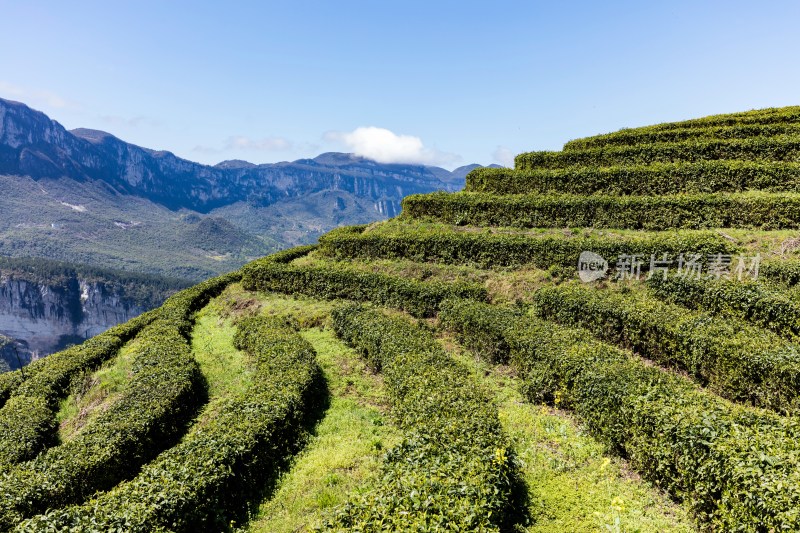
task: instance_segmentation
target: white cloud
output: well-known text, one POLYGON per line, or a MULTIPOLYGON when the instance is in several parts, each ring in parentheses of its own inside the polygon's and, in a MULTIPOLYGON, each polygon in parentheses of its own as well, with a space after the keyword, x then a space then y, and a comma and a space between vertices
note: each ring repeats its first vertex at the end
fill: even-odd
POLYGON ((387 129, 369 126, 357 128, 351 132, 328 132, 323 136, 326 141, 337 143, 344 146, 357 155, 383 163, 407 163, 437 165, 454 163, 461 160, 459 155, 441 152, 435 149, 425 147, 421 139, 410 135, 399 135, 387 129))
POLYGON ((17 99, 26 104, 34 106, 39 105, 44 105, 53 108, 61 109, 78 107, 76 103, 69 101, 50 91, 26 88, 4 81, 0 80, 0 94, 7 95, 13 99, 17 99))
POLYGON ((495 161, 500 164, 506 167, 513 168, 514 164, 514 152, 507 148, 502 146, 498 146, 492 155, 495 161))

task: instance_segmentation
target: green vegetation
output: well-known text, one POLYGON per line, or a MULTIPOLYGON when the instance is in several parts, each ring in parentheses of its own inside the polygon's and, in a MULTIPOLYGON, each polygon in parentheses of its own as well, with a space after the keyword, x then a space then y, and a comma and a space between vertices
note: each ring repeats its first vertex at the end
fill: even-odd
POLYGON ((800 195, 795 193, 773 193, 751 192, 730 194, 685 194, 670 196, 618 196, 596 195, 586 196, 558 194, 501 196, 475 193, 440 193, 410 196, 403 200, 404 217, 441 222, 446 224, 476 226, 539 227, 581 227, 659 230, 678 228, 701 229, 728 227, 773 229, 800 228, 800 195))
POLYGON ((281 463, 296 450, 301 440, 305 418, 319 400, 321 375, 312 347, 278 318, 256 317, 241 321, 234 339, 234 346, 251 354, 256 364, 252 387, 222 403, 212 417, 197 426, 177 445, 169 449, 148 465, 131 481, 120 485, 86 505, 66 508, 37 517, 22 526, 31 530, 63 528, 90 532, 116 530, 149 532, 155 529, 171 529, 195 531, 224 529, 230 526, 232 518, 242 514, 245 503, 261 491, 268 480, 277 476, 281 463))
POLYGON ((375 528, 397 531, 428 531, 437 529, 494 531, 513 523, 513 492, 516 482, 516 463, 500 426, 496 408, 484 392, 471 378, 467 369, 450 358, 436 342, 431 334, 400 317, 395 318, 356 306, 335 309, 331 318, 337 335, 364 353, 370 364, 383 373, 393 408, 393 415, 404 434, 403 442, 387 454, 382 478, 376 489, 343 507, 328 526, 336 529, 359 530, 375 528))
POLYGON ((71 383, 83 373, 91 370, 116 355, 121 346, 153 320, 154 313, 147 313, 123 325, 115 327, 77 347, 71 348, 40 360, 21 371, 7 374, 9 378, 8 399, 0 409, 0 466, 7 467, 31 459, 44 449, 55 444, 58 439, 56 432, 59 420, 57 413, 59 401, 67 394, 71 383))
MULTIPOLYGON (((386 450, 398 444, 400 437, 395 427, 386 421, 387 400, 382 378, 368 369, 363 359, 337 339, 330 330, 311 329, 303 333, 303 337, 315 348, 331 397, 329 406, 305 449, 295 458, 290 469, 281 479, 273 497, 264 503, 247 530, 254 533, 290 533, 320 526, 327 513, 346 502, 351 493, 365 493, 375 489, 376 475, 386 450)), ((287 299, 273 297, 269 299, 271 311, 275 304, 287 303, 287 299)), ((311 303, 294 301, 300 312, 311 303)))
POLYGON ((707 139, 744 139, 752 137, 766 137, 782 135, 797 135, 800 131, 800 124, 782 122, 778 123, 739 124, 722 126, 671 128, 667 129, 652 127, 625 129, 613 133, 574 140, 564 144, 564 151, 578 150, 625 145, 634 145, 707 139))
POLYGON ((142 198, 119 194, 91 181, 83 182, 67 179, 37 181, 31 178, 15 176, 0 176, 0 188, 5 192, 0 203, 6 225, 0 228, 0 256, 23 258, 35 257, 79 265, 92 265, 124 272, 139 272, 196 283, 208 278, 237 269, 246 262, 281 248, 281 244, 262 231, 259 237, 241 230, 213 215, 203 216, 185 210, 177 212, 142 198))
MULTIPOLYGON (((104 337, 0 377, 0 437, 13 442, 0 451, 9 471, 0 476, 0 530, 37 531, 530 531, 715 531, 760 532, 800 530, 800 351, 796 342, 800 334, 800 240, 796 232, 800 189, 800 107, 765 110, 641 128, 570 142, 564 152, 521 154, 517 169, 479 170, 469 175, 469 192, 408 197, 398 220, 334 230, 313 246, 293 249, 251 262, 239 272, 178 294, 138 325, 124 326, 104 337), (612 264, 621 254, 656 257, 700 254, 706 278, 607 279, 579 284, 575 278, 578 255, 593 250, 612 264), (712 279, 709 263, 722 254, 762 257, 760 280, 712 279), (177 416, 168 387, 181 384, 196 395, 180 400, 187 411, 177 416), (57 443, 55 421, 76 427, 57 443)), ((189 220, 210 240, 226 227, 189 220)))
MULTIPOLYGON (((192 327, 192 315, 236 277, 230 276, 210 280, 173 296, 157 311, 158 315, 136 335, 141 341, 131 363, 131 380, 118 399, 94 419, 92 424, 66 442, 48 449, 30 461, 17 465, 0 480, 0 529, 6 529, 23 519, 50 508, 82 501, 97 490, 106 490, 134 474, 141 465, 175 442, 204 399, 202 377, 189 349, 187 338, 192 327)), ((29 380, 21 385, 20 389, 35 382, 29 380)))
POLYGON ((486 290, 477 285, 462 283, 422 283, 382 274, 362 272, 352 269, 325 267, 299 267, 262 260, 248 264, 242 269, 243 277, 242 284, 246 289, 308 295, 324 299, 348 299, 360 301, 371 301, 405 310, 417 317, 431 316, 436 312, 439 302, 448 297, 468 297, 486 300, 486 290))
MULTIPOLYGON (((670 501, 665 495, 632 474, 625 462, 606 454, 605 446, 592 437, 565 411, 527 402, 521 392, 520 380, 508 366, 496 366, 458 348, 448 336, 443 341, 459 362, 470 368, 474 378, 491 392, 498 404, 500 421, 520 461, 521 474, 528 489, 528 526, 524 529, 530 533, 594 532, 599 530, 624 531, 694 531, 693 525, 686 510, 670 501)), ((479 352, 484 353, 489 346, 482 344, 479 352)))
POLYGON ((657 162, 686 161, 705 161, 729 159, 754 161, 763 160, 794 162, 800 162, 800 136, 783 135, 772 137, 754 137, 743 139, 720 140, 716 139, 625 146, 606 148, 596 148, 559 152, 530 152, 517 155, 515 159, 515 168, 519 170, 529 170, 539 168, 565 168, 571 166, 609 166, 619 164, 648 164, 657 162))
POLYGON ((504 195, 542 193, 630 195, 665 195, 729 192, 743 192, 749 190, 760 190, 768 192, 800 192, 800 164, 787 162, 723 160, 692 162, 679 161, 671 162, 658 162, 650 164, 623 164, 605 167, 594 166, 553 169, 516 170, 503 168, 480 168, 472 171, 467 175, 465 191, 504 195))
POLYGON ((647 285, 657 297, 693 309, 703 309, 713 313, 747 321, 793 340, 800 336, 800 305, 783 292, 763 283, 747 281, 697 279, 673 276, 654 276, 647 280, 647 285))
POLYGON ((755 531, 792 530, 800 527, 800 516, 797 511, 800 500, 800 427, 794 419, 732 404, 694 386, 682 378, 646 364, 625 352, 594 340, 587 331, 566 328, 530 317, 523 317, 516 311, 468 301, 446 301, 442 316, 444 325, 457 333, 461 343, 479 348, 484 334, 503 337, 509 349, 506 355, 525 381, 525 395, 533 402, 547 401, 575 412, 601 441, 629 458, 636 469, 680 500, 686 501, 699 522, 710 529, 755 531))
POLYGON ((55 419, 58 425, 58 442, 65 442, 71 438, 117 400, 127 388, 133 376, 132 372, 133 364, 140 347, 141 341, 134 339, 121 348, 114 358, 104 364, 94 372, 76 376, 70 395, 61 401, 55 419))
POLYGON ((799 403, 797 384, 800 380, 800 349, 767 330, 758 329, 738 320, 718 317, 662 302, 644 295, 624 294, 573 284, 539 289, 535 296, 535 310, 539 316, 562 324, 586 327, 599 338, 634 350, 645 357, 666 365, 675 365, 715 392, 731 400, 750 403, 782 412, 796 413, 799 403))
POLYGON ((222 318, 221 295, 196 314, 194 327, 191 338, 191 350, 206 381, 208 394, 210 401, 228 396, 242 394, 251 387, 253 376, 252 362, 247 354, 235 348, 234 339, 236 328, 230 318, 222 318))
POLYGON ((735 252, 738 248, 721 236, 710 231, 640 232, 621 232, 602 235, 590 235, 555 233, 525 233, 476 231, 472 228, 460 228, 438 224, 401 224, 390 222, 376 225, 362 232, 358 229, 345 228, 332 231, 320 239, 320 254, 335 259, 400 259, 470 265, 483 268, 528 265, 543 269, 558 266, 574 267, 582 250, 591 250, 607 258, 615 258, 622 254, 636 254, 647 257, 654 253, 660 257, 664 252, 674 256, 689 249, 705 257, 710 254, 735 252))
POLYGON ((183 279, 170 278, 149 274, 101 268, 85 265, 77 265, 37 258, 13 258, 0 256, 0 272, 9 277, 65 290, 78 279, 101 284, 104 289, 134 304, 150 309, 158 306, 170 295, 190 285, 183 279))

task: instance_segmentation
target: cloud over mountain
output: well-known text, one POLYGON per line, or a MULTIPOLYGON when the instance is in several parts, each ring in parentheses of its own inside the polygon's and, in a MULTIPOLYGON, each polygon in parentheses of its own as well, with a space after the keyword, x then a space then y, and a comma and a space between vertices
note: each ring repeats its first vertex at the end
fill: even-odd
POLYGON ((461 157, 455 154, 447 153, 425 146, 419 137, 395 133, 388 129, 371 126, 357 128, 351 132, 327 132, 324 137, 326 141, 337 143, 345 147, 354 154, 383 163, 406 163, 436 165, 446 165, 460 161, 461 157))

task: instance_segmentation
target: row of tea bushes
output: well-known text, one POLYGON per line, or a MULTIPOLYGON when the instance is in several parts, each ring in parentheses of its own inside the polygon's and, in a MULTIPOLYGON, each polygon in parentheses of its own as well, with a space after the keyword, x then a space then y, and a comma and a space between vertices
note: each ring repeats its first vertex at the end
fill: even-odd
POLYGON ((476 193, 440 193, 407 196, 403 201, 403 214, 405 218, 429 220, 456 225, 481 226, 499 226, 525 228, 580 227, 661 230, 678 228, 689 229, 730 228, 800 229, 800 193, 784 193, 683 194, 670 196, 628 196, 548 194, 544 195, 499 195, 476 193))
POLYGON ((638 164, 603 167, 571 167, 563 169, 546 169, 516 170, 504 168, 478 168, 467 174, 465 191, 506 195, 510 194, 559 193, 585 195, 598 193, 612 195, 663 195, 689 193, 743 192, 749 190, 759 190, 773 192, 800 192, 800 164, 787 162, 723 160, 691 162, 659 162, 647 165, 638 164))
POLYGON ((565 168, 571 166, 610 166, 622 164, 648 164, 658 162, 722 160, 722 159, 761 160, 800 162, 800 136, 759 137, 744 139, 721 140, 715 139, 628 146, 621 146, 559 152, 530 152, 517 155, 515 159, 515 169, 520 170, 565 168))
POLYGON ((704 117, 675 122, 662 123, 635 129, 664 130, 690 128, 694 127, 701 128, 719 126, 731 126, 751 124, 787 124, 800 122, 800 106, 789 106, 785 107, 768 108, 725 114, 712 115, 704 117))
POLYGON ((404 441, 388 453, 383 468, 382 476, 375 489, 341 508, 328 527, 350 531, 497 531, 508 524, 512 490, 515 482, 515 466, 506 437, 502 433, 496 408, 475 381, 466 367, 453 361, 435 340, 431 332, 400 317, 389 317, 377 311, 349 306, 334 310, 332 317, 336 334, 364 354, 369 362, 383 373, 392 405, 392 412, 404 434, 404 441))
POLYGON ((145 313, 127 322, 116 326, 78 346, 74 346, 35 361, 21 369, 0 374, 0 408, 27 379, 32 381, 25 395, 44 393, 48 396, 48 404, 62 395, 75 373, 97 365, 115 354, 117 350, 108 346, 125 343, 154 318, 153 313, 145 313))
POLYGON ((778 259, 760 264, 759 275, 765 278, 791 287, 800 284, 800 259, 792 258, 794 259, 778 259))
POLYGON ((784 418, 769 412, 732 404, 694 386, 686 380, 645 363, 621 350, 595 340, 586 332, 523 316, 517 311, 466 301, 444 302, 441 317, 443 325, 456 332, 465 344, 478 347, 496 344, 485 342, 487 338, 504 338, 504 354, 487 354, 509 359, 526 383, 526 394, 533 403, 545 400, 575 411, 592 433, 628 458, 634 468, 678 499, 688 501, 704 529, 719 531, 787 531, 800 529, 800 422, 795 418, 784 418))
POLYGON ((344 299, 360 301, 369 301, 407 311, 417 317, 432 317, 437 310, 439 302, 446 298, 461 297, 487 300, 487 290, 480 285, 469 283, 422 282, 384 274, 359 271, 354 269, 331 266, 301 266, 282 264, 259 260, 243 266, 243 287, 248 290, 270 291, 311 296, 322 299, 344 299))
POLYGON ((56 412, 59 400, 67 394, 71 381, 82 373, 94 370, 101 364, 115 356, 122 346, 155 318, 156 312, 149 312, 76 346, 37 361, 34 367, 26 369, 27 379, 12 391, 9 399, 0 409, 0 468, 7 468, 15 464, 35 457, 42 449, 56 444, 56 412))
POLYGON ((800 335, 800 304, 778 291, 767 287, 762 283, 750 281, 695 279, 687 277, 665 276, 654 276, 647 280, 647 285, 654 294, 661 299, 693 309, 707 310, 712 313, 744 320, 788 338, 795 339, 800 335))
POLYGON ((800 123, 772 123, 740 124, 720 126, 673 128, 667 129, 651 127, 624 129, 616 132, 569 141, 564 146, 564 151, 604 147, 672 142, 678 142, 697 139, 728 139, 747 138, 757 136, 796 135, 800 133, 800 123))
POLYGON ((631 348, 643 356, 666 365, 676 365, 718 394, 735 401, 748 403, 782 412, 796 412, 800 398, 800 346, 787 342, 771 332, 751 326, 743 322, 691 311, 683 307, 666 303, 645 295, 626 295, 575 284, 540 288, 534 296, 535 310, 540 317, 571 325, 585 327, 601 339, 631 348))
POLYGON ((155 319, 137 334, 138 346, 132 360, 130 381, 120 397, 73 438, 58 446, 51 447, 33 459, 16 465, 0 477, 0 530, 7 530, 23 519, 49 509, 80 502, 99 490, 106 490, 136 473, 141 466, 177 440, 205 398, 204 381, 197 365, 192 356, 188 340, 193 321, 191 316, 229 283, 239 278, 234 274, 209 280, 170 297, 158 311, 155 319))
POLYGON ((194 427, 179 444, 161 454, 133 479, 83 505, 54 510, 23 523, 17 531, 79 531, 88 533, 114 531, 136 532, 165 531, 224 531, 245 512, 246 502, 257 499, 260 489, 276 479, 280 469, 303 441, 304 427, 309 415, 318 406, 324 386, 313 348, 280 318, 260 316, 246 319, 239 324, 234 340, 235 345, 255 357, 255 370, 252 387, 240 394, 222 401, 213 416, 194 427))
POLYGON ((348 228, 334 230, 320 238, 319 254, 340 260, 355 259, 408 259, 413 261, 471 265, 483 268, 531 266, 546 269, 552 266, 577 267, 578 259, 582 251, 592 251, 607 259, 613 265, 619 256, 628 254, 648 258, 665 254, 676 257, 682 253, 699 253, 704 259, 711 255, 736 253, 737 248, 721 236, 711 231, 640 232, 621 235, 566 235, 553 233, 525 234, 458 231, 448 226, 429 229, 419 225, 408 224, 400 227, 396 225, 369 231, 354 231, 348 228))

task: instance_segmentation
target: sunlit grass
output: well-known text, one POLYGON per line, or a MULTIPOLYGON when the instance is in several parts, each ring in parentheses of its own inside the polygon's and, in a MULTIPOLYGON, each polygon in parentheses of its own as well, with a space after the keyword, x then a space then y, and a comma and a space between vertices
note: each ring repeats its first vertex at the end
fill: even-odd
POLYGON ((527 487, 529 524, 522 530, 533 533, 553 533, 609 531, 642 532, 695 531, 695 527, 686 509, 671 501, 667 495, 631 471, 623 460, 607 454, 604 446, 582 430, 581 426, 569 413, 548 407, 528 403, 519 391, 519 380, 508 367, 488 365, 461 348, 447 336, 444 343, 457 360, 467 365, 496 400, 503 429, 511 439, 515 451, 522 464, 522 476, 527 487))
POLYGON ((381 378, 371 372, 361 358, 337 339, 330 330, 315 329, 304 331, 303 336, 315 347, 330 391, 330 405, 316 428, 308 445, 295 459, 289 471, 283 476, 273 497, 263 504, 246 531, 272 533, 307 531, 317 526, 332 509, 346 502, 350 495, 369 490, 380 468, 385 451, 399 442, 399 432, 384 420, 387 403, 381 378))

